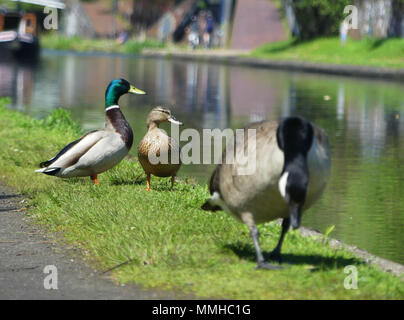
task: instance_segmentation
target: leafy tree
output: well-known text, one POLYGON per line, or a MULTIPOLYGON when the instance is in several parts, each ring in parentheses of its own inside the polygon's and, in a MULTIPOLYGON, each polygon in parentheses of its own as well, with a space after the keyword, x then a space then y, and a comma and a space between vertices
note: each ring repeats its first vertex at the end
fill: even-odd
POLYGON ((392 0, 392 23, 390 29, 390 34, 394 36, 400 37, 404 36, 402 29, 402 25, 404 17, 404 0, 392 0))
POLYGON ((345 16, 343 11, 346 6, 352 3, 352 0, 293 0, 293 5, 300 32, 298 37, 302 40, 311 39, 320 36, 328 36, 338 34, 341 23, 345 16))
POLYGON ((137 32, 146 29, 154 24, 161 16, 166 10, 177 3, 179 1, 173 0, 133 0, 134 5, 133 8, 133 12, 131 22, 137 32))

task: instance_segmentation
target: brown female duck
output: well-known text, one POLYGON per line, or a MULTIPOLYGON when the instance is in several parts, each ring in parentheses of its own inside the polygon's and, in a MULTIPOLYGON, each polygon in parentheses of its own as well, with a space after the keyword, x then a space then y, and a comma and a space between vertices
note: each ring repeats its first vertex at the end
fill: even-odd
POLYGON ((160 177, 171 177, 171 188, 172 190, 175 180, 175 176, 181 165, 180 158, 180 149, 176 140, 168 136, 164 131, 159 128, 160 124, 167 121, 181 126, 183 124, 177 120, 171 115, 171 111, 160 106, 153 109, 149 114, 147 118, 147 126, 148 130, 146 134, 140 142, 138 146, 138 158, 147 176, 147 190, 151 191, 150 180, 151 174, 160 177))

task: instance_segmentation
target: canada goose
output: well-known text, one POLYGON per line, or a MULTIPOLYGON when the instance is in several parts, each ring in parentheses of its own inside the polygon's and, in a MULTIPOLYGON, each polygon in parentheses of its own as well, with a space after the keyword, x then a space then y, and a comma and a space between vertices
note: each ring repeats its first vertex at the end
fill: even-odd
POLYGON ((53 158, 40 164, 41 169, 35 170, 38 172, 63 178, 89 176, 93 180, 94 184, 99 184, 97 175, 117 165, 128 153, 133 143, 133 136, 132 129, 122 113, 118 104, 119 98, 126 93, 145 94, 143 91, 136 88, 123 79, 116 79, 111 81, 106 90, 105 97, 105 104, 106 122, 104 130, 96 130, 88 133, 79 139, 70 143, 66 146, 53 158))
POLYGON ((151 110, 147 118, 147 126, 148 130, 146 134, 139 143, 138 148, 138 159, 147 176, 147 191, 151 190, 150 180, 151 174, 160 177, 167 177, 171 176, 171 189, 173 189, 175 180, 175 176, 181 165, 180 160, 180 149, 176 140, 168 136, 164 131, 159 128, 159 124, 167 121, 179 125, 183 124, 177 120, 172 115, 170 110, 158 106, 151 110), (153 155, 159 156, 161 160, 166 160, 166 163, 152 163, 148 157, 153 155), (173 158, 176 154, 178 158, 173 158))
POLYGON ((272 269, 282 268, 265 261, 259 245, 259 236, 256 225, 283 217, 282 231, 278 244, 270 255, 281 263, 281 248, 284 237, 290 225, 295 229, 300 226, 302 211, 314 204, 324 191, 329 176, 331 162, 327 136, 322 129, 300 117, 289 117, 279 121, 267 121, 251 124, 244 128, 244 148, 236 148, 236 153, 243 152, 247 149, 249 141, 247 134, 247 129, 256 129, 256 171, 250 175, 238 175, 234 174, 242 165, 238 163, 218 165, 212 175, 210 182, 210 188, 211 198, 203 205, 201 209, 214 211, 223 209, 248 226, 255 248, 258 264, 257 268, 272 269))

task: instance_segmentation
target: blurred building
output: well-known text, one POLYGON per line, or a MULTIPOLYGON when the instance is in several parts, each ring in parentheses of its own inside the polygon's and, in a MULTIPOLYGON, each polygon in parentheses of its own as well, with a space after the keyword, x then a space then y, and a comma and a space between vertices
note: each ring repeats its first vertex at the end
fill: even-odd
POLYGON ((354 35, 363 37, 370 36, 381 38, 390 37, 404 37, 404 2, 400 0, 356 0, 355 5, 358 9, 358 31, 354 35))
POLYGON ((124 29, 123 23, 116 17, 115 12, 116 8, 106 6, 105 2, 97 1, 90 1, 88 2, 76 0, 66 0, 66 8, 63 17, 63 33, 68 36, 95 37, 114 37, 120 31, 124 29))
POLYGON ((266 43, 279 41, 287 39, 288 35, 282 24, 280 12, 273 1, 263 0, 238 0, 236 4, 233 25, 231 41, 231 48, 236 49, 253 49, 266 43))
POLYGON ((200 35, 206 28, 206 17, 212 17, 214 25, 212 36, 213 45, 219 47, 229 47, 235 49, 251 49, 268 42, 286 39, 287 33, 283 27, 279 10, 271 0, 147 0, 124 1, 116 0, 110 2, 94 1, 66 0, 66 9, 64 13, 64 33, 69 36, 98 37, 109 37, 114 35, 125 28, 124 20, 137 36, 150 37, 156 38, 162 41, 186 42, 190 25, 197 17, 200 35))

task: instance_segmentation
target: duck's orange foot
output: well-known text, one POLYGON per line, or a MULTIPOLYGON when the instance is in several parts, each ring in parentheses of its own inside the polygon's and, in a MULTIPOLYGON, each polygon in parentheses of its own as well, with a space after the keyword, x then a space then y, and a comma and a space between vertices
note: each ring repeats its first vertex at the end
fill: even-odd
POLYGON ((151 191, 151 189, 152 191, 150 182, 151 176, 150 174, 146 174, 147 176, 147 180, 146 178, 147 182, 147 186, 146 191, 151 191))
POLYGON ((91 175, 90 177, 94 184, 95 185, 99 186, 98 185, 100 184, 96 173, 95 175, 91 175))
POLYGON ((175 180, 175 176, 172 176, 171 179, 171 186, 170 191, 173 191, 174 187, 175 180))

